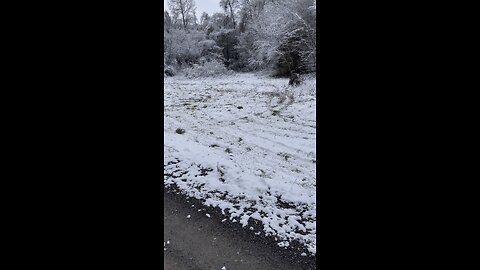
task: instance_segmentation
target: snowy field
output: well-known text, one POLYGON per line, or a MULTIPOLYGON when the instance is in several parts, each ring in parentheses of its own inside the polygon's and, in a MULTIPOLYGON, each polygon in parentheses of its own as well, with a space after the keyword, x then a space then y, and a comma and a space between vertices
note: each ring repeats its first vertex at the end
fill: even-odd
POLYGON ((262 234, 276 236, 279 245, 288 248, 291 240, 299 241, 309 252, 308 256, 316 254, 316 106, 315 78, 309 79, 301 86, 289 89, 287 79, 274 79, 253 74, 238 74, 219 78, 188 79, 184 77, 164 78, 164 186, 174 185, 190 196, 205 200, 206 205, 220 207, 227 218, 250 228, 252 224, 259 224, 263 229, 262 234))

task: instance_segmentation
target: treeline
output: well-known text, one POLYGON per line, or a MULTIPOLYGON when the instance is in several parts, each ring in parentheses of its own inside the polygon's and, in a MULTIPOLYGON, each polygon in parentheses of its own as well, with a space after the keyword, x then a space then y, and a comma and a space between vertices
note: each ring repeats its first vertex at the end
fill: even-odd
POLYGON ((178 70, 208 65, 208 69, 244 71, 270 70, 274 76, 289 76, 294 73, 304 74, 316 71, 316 0, 220 0, 223 12, 210 15, 204 13, 197 18, 194 0, 169 0, 169 11, 164 11, 164 69, 173 75, 178 70))

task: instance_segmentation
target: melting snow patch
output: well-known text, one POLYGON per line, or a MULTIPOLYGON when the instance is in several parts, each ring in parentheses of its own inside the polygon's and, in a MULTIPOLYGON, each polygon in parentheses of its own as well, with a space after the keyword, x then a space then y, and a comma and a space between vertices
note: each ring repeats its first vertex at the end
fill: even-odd
POLYGON ((297 240, 312 254, 316 253, 316 105, 315 80, 306 80, 304 84, 295 88, 287 88, 288 80, 261 77, 251 74, 240 74, 226 77, 192 80, 180 77, 166 78, 164 84, 164 186, 175 185, 189 196, 204 200, 206 205, 220 208, 231 222, 238 222, 248 229, 254 223, 261 224, 264 235, 277 237, 280 246, 289 247, 289 241, 297 240), (188 131, 182 134, 175 133, 178 128, 188 131), (236 109, 241 105, 242 109, 236 109))

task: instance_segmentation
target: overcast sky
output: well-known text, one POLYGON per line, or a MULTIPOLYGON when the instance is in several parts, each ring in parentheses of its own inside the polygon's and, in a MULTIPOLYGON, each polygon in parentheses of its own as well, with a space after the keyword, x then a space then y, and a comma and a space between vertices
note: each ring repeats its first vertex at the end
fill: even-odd
MULTIPOLYGON (((221 10, 219 6, 219 1, 221 0, 194 0, 196 5, 196 14, 199 19, 200 15, 204 12, 206 12, 211 15, 216 12, 220 12, 221 10)), ((164 10, 168 10, 167 0, 164 0, 164 10)))

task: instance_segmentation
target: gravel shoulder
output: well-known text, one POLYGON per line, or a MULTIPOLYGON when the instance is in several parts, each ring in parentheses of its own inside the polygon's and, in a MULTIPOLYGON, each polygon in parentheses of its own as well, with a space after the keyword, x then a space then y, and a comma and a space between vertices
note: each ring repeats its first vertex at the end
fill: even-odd
POLYGON ((271 239, 257 235, 235 223, 230 223, 223 220, 220 212, 213 208, 206 207, 199 201, 193 198, 188 198, 176 191, 166 190, 164 196, 164 269, 169 270, 198 269, 196 270, 208 269, 208 270, 225 268, 226 270, 243 269, 262 269, 266 270, 273 269, 316 269, 316 264, 313 257, 301 257, 288 250, 281 249, 271 239))

